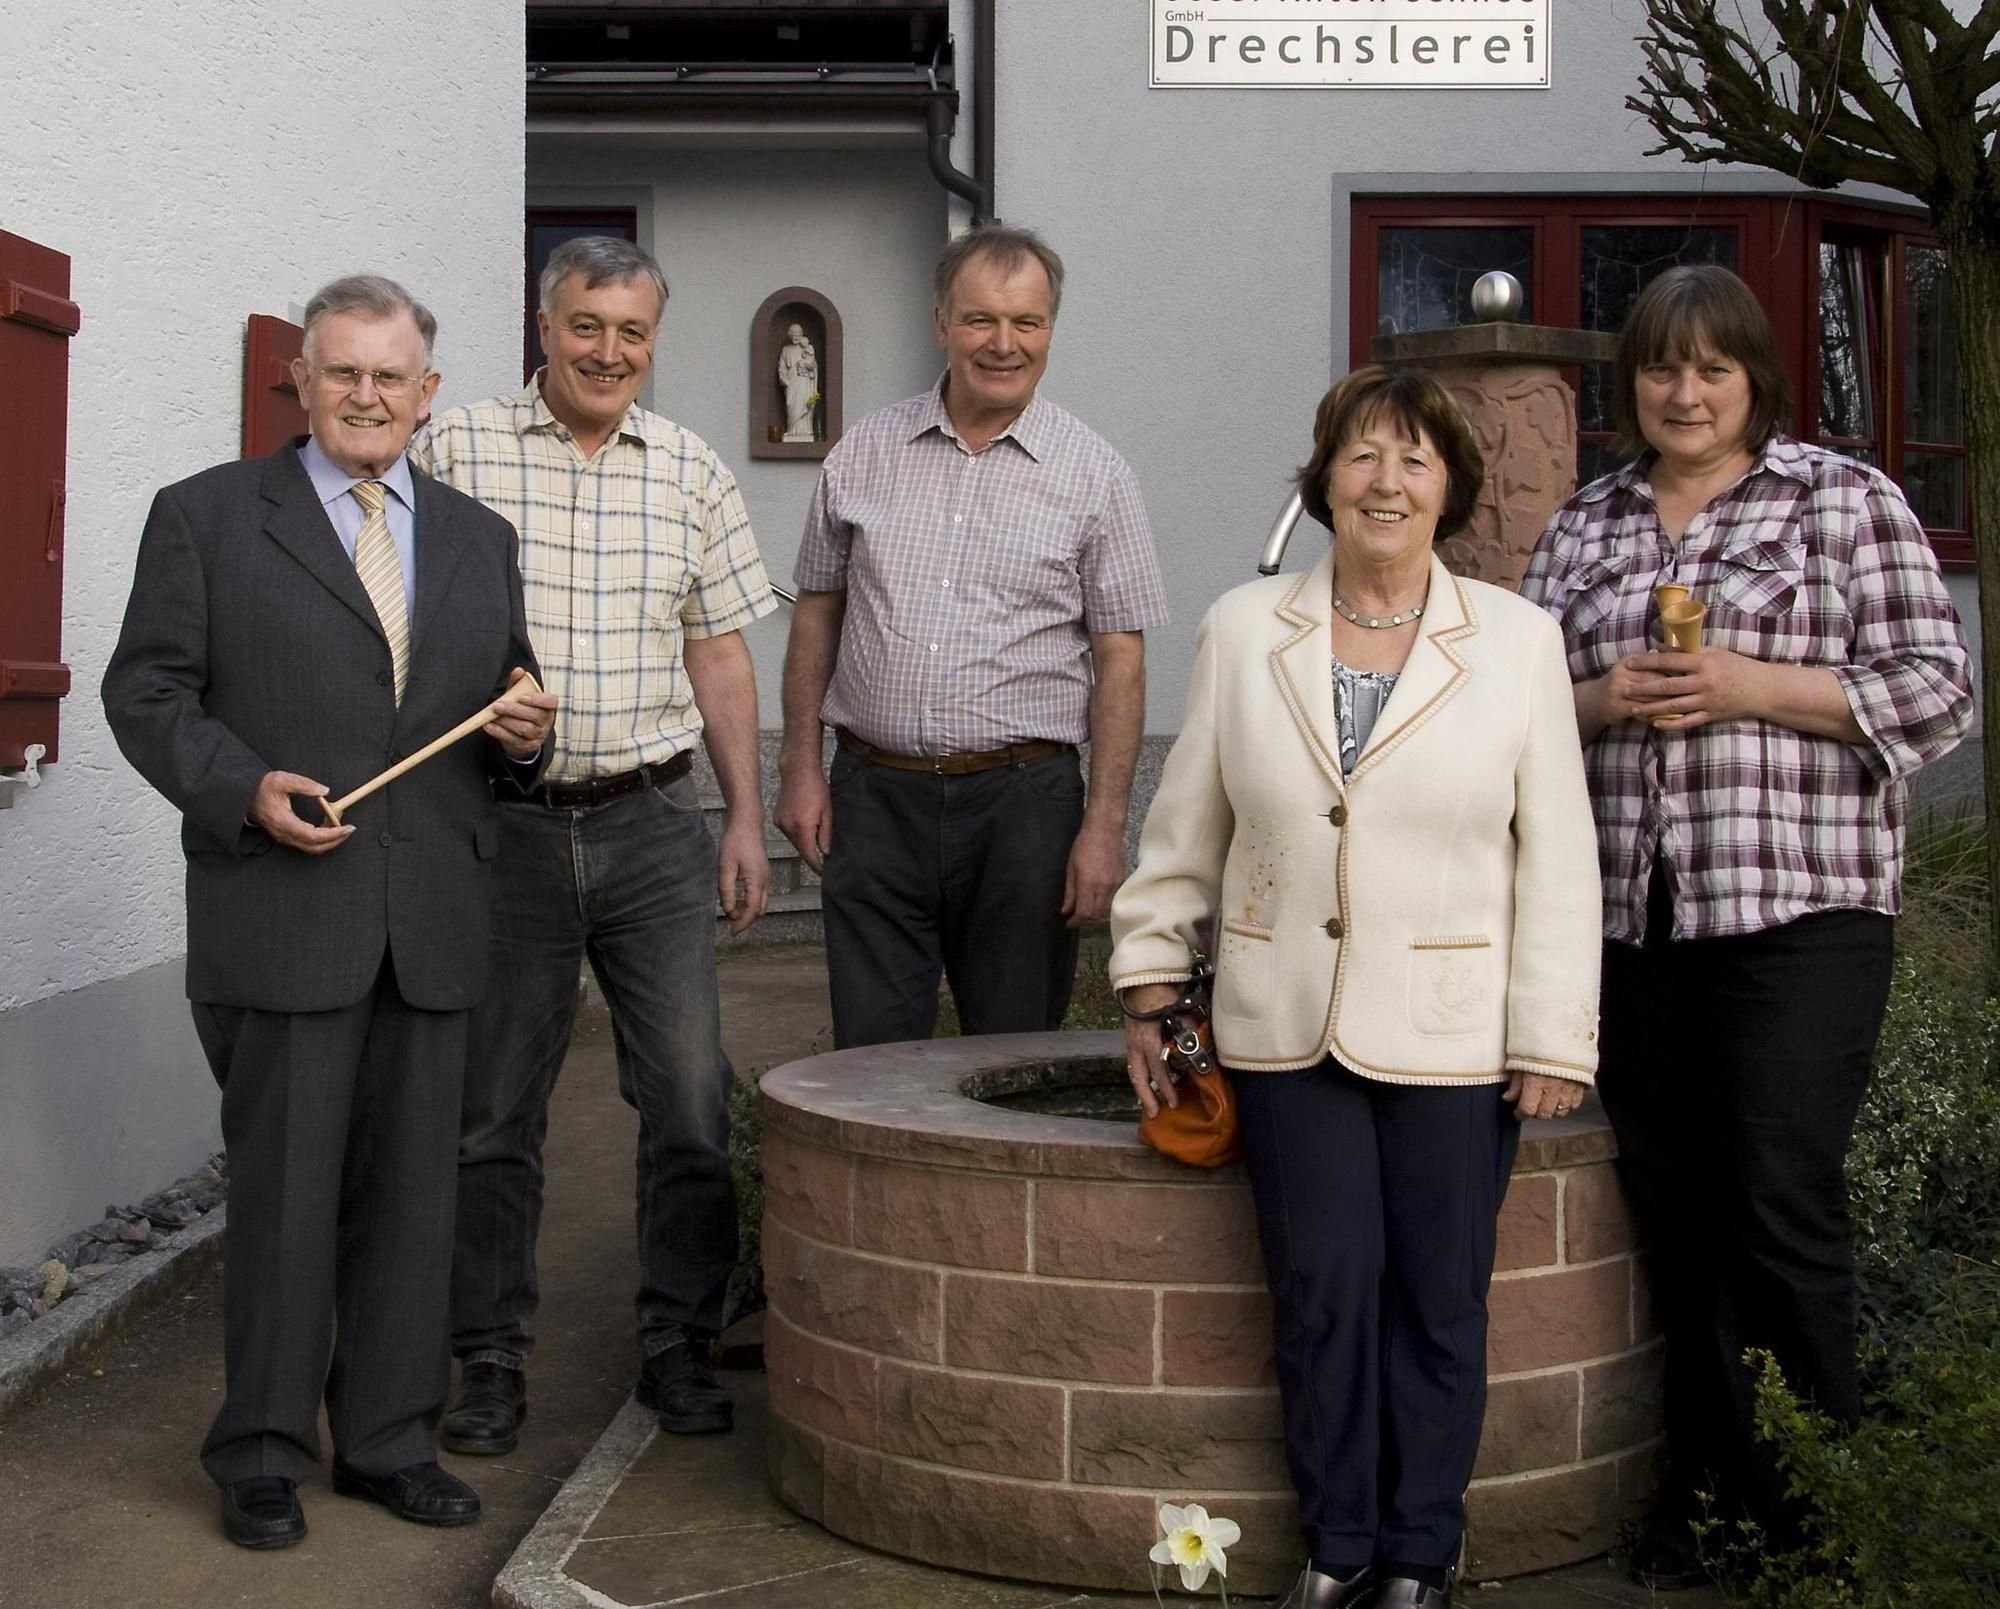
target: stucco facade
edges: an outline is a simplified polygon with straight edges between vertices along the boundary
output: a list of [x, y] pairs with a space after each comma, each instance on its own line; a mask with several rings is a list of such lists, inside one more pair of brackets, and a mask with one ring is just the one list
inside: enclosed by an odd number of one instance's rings
[[238, 454], [245, 315], [293, 316], [324, 279], [365, 267], [401, 278], [438, 313], [445, 404], [486, 393], [518, 373], [522, 172], [522, 8], [512, 0], [441, 0], [425, 8], [304, 0], [282, 7], [134, 0], [108, 10], [0, 1], [0, 36], [12, 41], [0, 77], [0, 227], [69, 255], [83, 326], [71, 344], [64, 646], [75, 689], [64, 704], [62, 760], [0, 816], [0, 1264], [37, 1259], [52, 1238], [193, 1169], [217, 1143], [216, 1098], [181, 1000], [182, 876], [174, 812], [123, 763], [107, 732], [95, 693], [123, 613], [139, 533], [154, 489]]

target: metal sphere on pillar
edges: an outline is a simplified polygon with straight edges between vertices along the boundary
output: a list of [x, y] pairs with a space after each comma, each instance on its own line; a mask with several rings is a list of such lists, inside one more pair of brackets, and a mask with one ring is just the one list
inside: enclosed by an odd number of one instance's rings
[[1470, 295], [1471, 309], [1480, 322], [1512, 322], [1520, 316], [1525, 298], [1521, 283], [1510, 273], [1502, 269], [1484, 273], [1473, 285]]

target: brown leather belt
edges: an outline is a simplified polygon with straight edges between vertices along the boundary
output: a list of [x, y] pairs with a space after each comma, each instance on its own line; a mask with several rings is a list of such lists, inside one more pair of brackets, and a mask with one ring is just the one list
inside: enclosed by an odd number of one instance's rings
[[569, 783], [545, 783], [523, 793], [526, 802], [553, 809], [587, 808], [652, 787], [665, 786], [689, 774], [692, 767], [692, 751], [684, 749], [665, 762], [652, 763], [627, 773]]
[[939, 756], [911, 756], [884, 750], [867, 743], [844, 728], [836, 728], [836, 738], [840, 748], [869, 763], [896, 769], [944, 775], [966, 775], [1015, 764], [1024, 764], [1075, 751], [1075, 745], [1047, 740], [1037, 740], [988, 751], [970, 752]]

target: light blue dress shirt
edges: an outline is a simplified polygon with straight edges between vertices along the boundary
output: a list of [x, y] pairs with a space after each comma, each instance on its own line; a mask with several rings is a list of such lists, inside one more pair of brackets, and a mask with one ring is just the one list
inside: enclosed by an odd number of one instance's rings
[[[365, 520], [365, 512], [351, 489], [367, 477], [352, 476], [333, 463], [314, 440], [309, 437], [299, 456], [350, 561], [354, 558], [358, 537]], [[414, 551], [414, 487], [407, 455], [402, 455], [379, 478], [390, 493], [384, 500], [385, 515], [401, 568], [408, 613], [414, 618], [416, 569]]]

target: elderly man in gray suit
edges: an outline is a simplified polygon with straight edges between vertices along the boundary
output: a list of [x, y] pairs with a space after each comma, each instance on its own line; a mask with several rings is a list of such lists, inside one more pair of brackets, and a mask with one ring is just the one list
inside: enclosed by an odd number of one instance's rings
[[[466, 1017], [487, 988], [487, 925], [499, 831], [490, 778], [534, 781], [553, 725], [555, 699], [513, 685], [533, 669], [512, 527], [477, 503], [412, 470], [404, 450], [439, 381], [430, 364], [436, 321], [392, 280], [359, 275], [330, 283], [307, 305], [303, 356], [293, 367], [312, 433], [265, 460], [227, 463], [159, 492], [142, 536], [132, 594], [102, 692], [113, 733], [131, 764], [180, 811], [187, 868], [187, 988], [198, 1033], [220, 1087], [232, 1192], [225, 1244], [226, 1395], [203, 1449], [203, 1465], [221, 1488], [224, 1534], [243, 1547], [285, 1547], [306, 1534], [295, 1485], [318, 1467], [317, 1409], [324, 1395], [334, 1442], [333, 1487], [419, 1523], [455, 1526], [478, 1518], [477, 1494], [436, 1464], [434, 1434], [449, 1380], [447, 1302]], [[328, 825], [313, 800], [363, 782], [498, 697], [483, 737], [445, 749]]]

